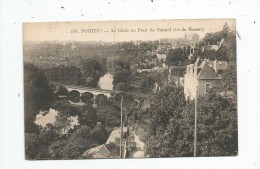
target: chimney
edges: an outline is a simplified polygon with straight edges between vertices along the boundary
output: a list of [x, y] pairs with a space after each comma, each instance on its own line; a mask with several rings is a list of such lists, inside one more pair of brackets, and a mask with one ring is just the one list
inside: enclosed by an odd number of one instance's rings
[[216, 61], [215, 59], [213, 67], [214, 69], [216, 74], [218, 74], [217, 59]]
[[97, 127], [101, 127], [102, 123], [101, 122], [97, 122], [96, 125]]
[[225, 39], [221, 39], [220, 44], [221, 46], [223, 44], [224, 40]]
[[217, 46], [220, 47], [220, 42], [217, 42]]
[[186, 73], [189, 74], [190, 73], [190, 69], [188, 64], [186, 67]]
[[190, 64], [190, 68], [191, 72], [190, 71], [191, 75], [193, 75], [194, 71], [194, 65], [192, 64]]
[[196, 65], [194, 68], [194, 75], [197, 76], [197, 71], [198, 67]]

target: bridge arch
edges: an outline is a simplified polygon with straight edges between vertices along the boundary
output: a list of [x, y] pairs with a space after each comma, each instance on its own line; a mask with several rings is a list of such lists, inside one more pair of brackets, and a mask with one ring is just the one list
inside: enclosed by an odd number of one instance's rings
[[80, 94], [80, 96], [84, 93], [88, 92], [93, 94], [94, 96], [94, 97], [100, 94], [104, 94], [107, 98], [111, 97], [111, 92], [113, 91], [100, 89], [95, 88], [91, 88], [80, 86], [66, 86], [66, 87], [68, 90], [70, 92], [74, 90], [78, 91]]
[[98, 94], [97, 96], [96, 94], [95, 101], [97, 103], [107, 101], [108, 97], [104, 94]]
[[87, 102], [92, 100], [96, 97], [95, 96], [93, 93], [89, 92], [85, 92], [81, 94], [81, 100], [86, 103]]
[[69, 92], [69, 96], [72, 97], [80, 97], [80, 92], [76, 90], [72, 90], [70, 91]]

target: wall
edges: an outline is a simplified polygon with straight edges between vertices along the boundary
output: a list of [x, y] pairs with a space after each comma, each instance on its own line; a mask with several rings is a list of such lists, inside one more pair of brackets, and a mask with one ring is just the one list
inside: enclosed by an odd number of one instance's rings
[[205, 93], [205, 86], [208, 82], [209, 83], [211, 84], [211, 88], [216, 87], [216, 82], [219, 80], [217, 79], [209, 79], [205, 80], [199, 80], [199, 86], [198, 84], [199, 88], [198, 86], [199, 92], [198, 90], [199, 95], [204, 95]]

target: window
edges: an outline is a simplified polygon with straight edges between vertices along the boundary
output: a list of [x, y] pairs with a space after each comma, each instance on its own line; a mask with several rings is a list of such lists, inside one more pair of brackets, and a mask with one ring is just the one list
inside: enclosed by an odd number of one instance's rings
[[205, 93], [208, 93], [209, 92], [211, 88], [211, 84], [205, 84]]

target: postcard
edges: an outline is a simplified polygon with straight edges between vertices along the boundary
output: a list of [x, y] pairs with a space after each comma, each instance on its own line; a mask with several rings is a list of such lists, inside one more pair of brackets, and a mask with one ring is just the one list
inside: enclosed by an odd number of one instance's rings
[[236, 28], [236, 19], [182, 19], [178, 20], [148, 20], [126, 21], [104, 21], [23, 23], [24, 89], [25, 159], [30, 160], [100, 159], [118, 158], [208, 157], [217, 156], [236, 156], [238, 152], [237, 95]]

